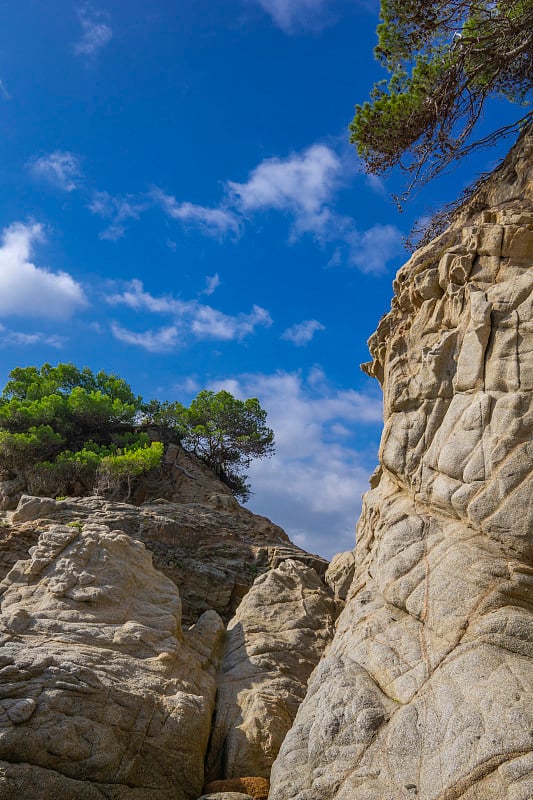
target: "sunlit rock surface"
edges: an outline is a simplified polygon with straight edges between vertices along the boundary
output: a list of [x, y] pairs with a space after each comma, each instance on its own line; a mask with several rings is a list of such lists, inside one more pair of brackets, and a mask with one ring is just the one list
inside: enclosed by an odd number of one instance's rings
[[308, 679], [333, 635], [335, 619], [335, 601], [314, 570], [296, 561], [289, 560], [258, 578], [242, 602], [228, 626], [218, 680], [217, 705], [207, 762], [206, 780], [254, 775], [268, 778], [274, 760], [306, 692]]
[[153, 568], [148, 550], [125, 534], [102, 526], [69, 527], [56, 525], [43, 532], [28, 561], [19, 561], [1, 584], [2, 596], [0, 671], [0, 798], [85, 800], [107, 797], [116, 800], [188, 800], [201, 794], [205, 758], [215, 700], [215, 675], [223, 625], [215, 611], [207, 612], [190, 631], [182, 632], [180, 598], [174, 583]]
[[[380, 453], [381, 469], [366, 496], [358, 528], [354, 577], [334, 640], [311, 679], [309, 690], [272, 770], [271, 800], [525, 800], [533, 798], [533, 633], [532, 462], [533, 306], [533, 136], [529, 131], [445, 233], [420, 251], [397, 273], [393, 305], [369, 343], [374, 361], [366, 369], [383, 383], [384, 427]], [[342, 583], [342, 570], [334, 570], [333, 583]]]

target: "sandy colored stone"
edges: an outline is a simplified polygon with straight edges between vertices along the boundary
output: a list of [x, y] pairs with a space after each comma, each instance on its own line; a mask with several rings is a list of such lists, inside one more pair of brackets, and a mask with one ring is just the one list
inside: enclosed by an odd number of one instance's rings
[[334, 639], [310, 680], [309, 690], [273, 767], [270, 800], [529, 800], [533, 795], [533, 516], [531, 471], [533, 460], [533, 305], [533, 135], [530, 129], [504, 163], [443, 235], [415, 254], [396, 276], [393, 306], [370, 341], [373, 362], [365, 368], [382, 382], [384, 396], [384, 428], [380, 451], [381, 466], [366, 497], [358, 527], [354, 576]]
[[77, 527], [54, 525], [41, 535], [28, 560], [17, 562], [2, 583], [0, 674], [0, 798], [26, 797], [95, 800], [104, 797], [120, 800], [191, 800], [200, 794], [204, 779], [204, 761], [214, 706], [217, 654], [224, 626], [213, 611], [206, 613], [192, 630], [182, 633], [180, 597], [174, 583], [153, 568], [151, 556], [144, 546], [124, 533], [99, 525], [85, 526], [81, 533]]
[[295, 561], [287, 560], [275, 569], [259, 577], [242, 602], [228, 627], [218, 681], [217, 706], [206, 767], [206, 779], [235, 778], [252, 774], [269, 778], [270, 769], [307, 689], [307, 681], [333, 634], [335, 615], [335, 604], [330, 594], [313, 569]]
[[[324, 574], [328, 564], [324, 559], [306, 552], [291, 543], [282, 528], [240, 506], [225, 485], [200, 461], [180, 449], [174, 464], [162, 468], [164, 483], [146, 486], [156, 498], [138, 505], [112, 500], [99, 496], [72, 498], [56, 501], [49, 498], [24, 498], [15, 512], [0, 512], [0, 580], [13, 564], [13, 552], [18, 559], [27, 555], [27, 545], [35, 544], [38, 535], [43, 529], [43, 520], [71, 525], [90, 524], [104, 524], [112, 529], [120, 529], [144, 543], [152, 553], [155, 567], [168, 576], [180, 589], [184, 625], [192, 625], [205, 611], [213, 609], [227, 622], [258, 575], [290, 558], [298, 560], [312, 567], [320, 574]], [[172, 499], [157, 496], [158, 490], [165, 491]]]
[[250, 796], [256, 800], [267, 800], [270, 785], [268, 780], [263, 777], [258, 777], [242, 776], [244, 777], [209, 782], [204, 788], [207, 793], [225, 793], [242, 792]]
[[44, 518], [56, 508], [56, 501], [52, 498], [30, 496], [26, 495], [22, 495], [11, 517], [12, 523], [23, 523], [32, 520], [40, 519]]
[[216, 792], [203, 795], [198, 800], [255, 800], [252, 796], [248, 794], [244, 794], [240, 792]]
[[341, 600], [345, 600], [352, 583], [355, 569], [355, 556], [353, 551], [347, 551], [336, 554], [333, 558], [325, 574], [325, 580], [327, 584], [332, 590], [336, 598], [340, 598]]

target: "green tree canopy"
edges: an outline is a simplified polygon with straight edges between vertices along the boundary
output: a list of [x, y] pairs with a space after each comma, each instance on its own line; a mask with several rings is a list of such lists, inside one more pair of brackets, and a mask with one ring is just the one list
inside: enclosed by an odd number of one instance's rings
[[381, 22], [378, 28], [378, 44], [375, 50], [376, 59], [390, 72], [390, 78], [374, 85], [369, 101], [357, 106], [351, 129], [351, 140], [366, 163], [368, 171], [377, 174], [385, 172], [398, 165], [412, 174], [411, 187], [432, 177], [473, 148], [494, 141], [532, 118], [531, 109], [513, 125], [498, 128], [482, 140], [471, 143], [471, 134], [490, 95], [498, 95], [520, 104], [530, 105], [533, 95], [533, 0], [427, 0], [381, 0]]
[[144, 401], [133, 393], [129, 385], [119, 377], [102, 371], [95, 374], [86, 367], [81, 370], [72, 364], [44, 365], [40, 367], [14, 368], [0, 397], [0, 468], [23, 479], [27, 488], [35, 493], [50, 493], [50, 486], [55, 487], [55, 494], [87, 493], [97, 485], [131, 493], [133, 480], [159, 466], [166, 445], [176, 443], [196, 454], [226, 482], [237, 496], [248, 498], [249, 490], [243, 471], [254, 457], [263, 457], [273, 452], [273, 433], [266, 425], [266, 416], [257, 399], [239, 401], [227, 392], [201, 392], [188, 409], [179, 402]]
[[257, 398], [239, 400], [226, 391], [215, 392], [202, 390], [192, 402], [186, 413], [186, 431], [183, 441], [183, 445], [197, 454], [228, 484], [234, 493], [244, 499], [248, 498], [250, 492], [244, 471], [249, 466], [253, 458], [270, 456], [274, 451], [274, 433], [266, 424], [266, 413], [261, 407]]

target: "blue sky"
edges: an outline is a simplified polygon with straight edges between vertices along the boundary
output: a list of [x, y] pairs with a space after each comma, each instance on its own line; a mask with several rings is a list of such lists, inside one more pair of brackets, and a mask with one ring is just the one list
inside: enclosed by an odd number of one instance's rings
[[388, 195], [402, 186], [398, 176], [386, 182], [363, 175], [346, 131], [356, 102], [364, 101], [373, 82], [384, 77], [372, 56], [379, 3], [371, 0], [185, 0], [178, 2], [105, 0], [94, 4], [5, 0], [0, 11], [0, 182], [0, 378], [4, 384], [13, 366], [65, 361], [119, 373], [143, 396], [187, 402], [202, 388], [227, 388], [239, 397], [258, 396], [278, 439], [276, 457], [253, 464], [251, 509], [283, 525], [298, 545], [326, 555], [352, 547], [361, 497], [376, 461], [381, 424], [380, 388], [358, 369], [368, 358], [366, 341], [389, 306], [393, 273], [408, 258], [401, 241], [415, 219], [458, 195], [478, 170], [489, 168], [499, 154], [491, 150], [419, 193], [400, 216]]

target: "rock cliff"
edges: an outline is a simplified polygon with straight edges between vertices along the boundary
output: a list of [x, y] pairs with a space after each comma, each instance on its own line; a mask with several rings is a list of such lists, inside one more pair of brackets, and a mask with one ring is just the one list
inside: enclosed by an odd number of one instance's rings
[[[79, 800], [194, 800], [201, 795], [210, 740], [209, 777], [216, 781], [239, 775], [265, 796], [266, 777], [305, 692], [308, 677], [332, 635], [337, 603], [323, 578], [328, 563], [294, 546], [281, 528], [239, 506], [224, 485], [196, 459], [182, 452], [170, 495], [137, 506], [94, 497], [57, 499], [22, 495], [15, 510], [0, 513], [0, 643], [0, 800], [23, 798]], [[224, 623], [232, 619], [227, 634]]]
[[392, 307], [369, 342], [373, 361], [364, 368], [383, 385], [385, 417], [379, 464], [364, 502], [355, 552], [339, 554], [331, 564], [292, 545], [281, 528], [239, 506], [227, 488], [195, 458], [179, 450], [170, 453], [154, 486], [145, 486], [135, 505], [97, 497], [59, 499], [27, 496], [11, 477], [0, 483], [0, 800], [103, 800], [196, 800], [202, 793], [209, 798], [265, 797], [271, 772], [270, 800], [528, 800], [533, 798], [533, 557], [531, 492], [533, 348], [533, 132], [525, 132], [504, 163], [457, 214], [446, 232], [416, 253], [398, 273]]
[[[358, 527], [353, 579], [334, 639], [310, 681], [309, 690], [273, 767], [270, 800], [505, 800], [530, 800], [533, 796], [533, 558], [531, 494], [533, 347], [533, 132], [526, 132], [501, 166], [433, 243], [417, 251], [397, 275], [392, 307], [369, 342], [373, 360], [365, 369], [381, 381], [384, 395], [384, 421], [379, 470], [373, 475]], [[332, 565], [332, 586], [342, 586], [351, 561]]]

